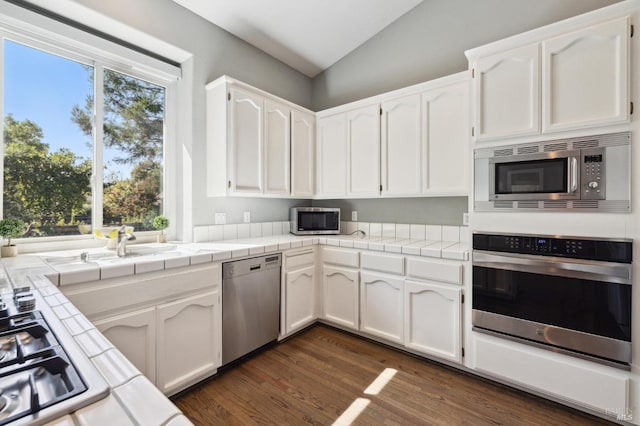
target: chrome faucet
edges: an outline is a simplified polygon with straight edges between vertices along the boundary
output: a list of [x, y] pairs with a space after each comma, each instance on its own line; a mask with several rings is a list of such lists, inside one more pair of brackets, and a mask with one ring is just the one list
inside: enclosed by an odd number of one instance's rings
[[135, 235], [126, 232], [126, 227], [124, 224], [119, 230], [118, 228], [116, 253], [118, 257], [126, 257], [126, 242], [130, 240], [134, 240], [136, 239]]

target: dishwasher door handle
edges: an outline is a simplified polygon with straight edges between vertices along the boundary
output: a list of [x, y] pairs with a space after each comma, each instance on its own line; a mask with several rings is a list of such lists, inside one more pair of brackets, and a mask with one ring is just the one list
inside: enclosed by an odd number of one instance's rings
[[255, 265], [251, 265], [249, 269], [250, 269], [250, 271], [260, 270], [261, 268], [261, 264], [257, 264]]

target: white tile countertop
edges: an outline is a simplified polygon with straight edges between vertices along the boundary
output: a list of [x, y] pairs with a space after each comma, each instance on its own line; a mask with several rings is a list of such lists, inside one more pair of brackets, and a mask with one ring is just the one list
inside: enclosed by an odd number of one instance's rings
[[[2, 258], [2, 263], [15, 286], [29, 285], [38, 291], [87, 357], [100, 372], [111, 388], [109, 395], [102, 400], [83, 408], [52, 423], [81, 425], [100, 424], [131, 424], [184, 425], [192, 423], [150, 382], [67, 300], [58, 287], [66, 285], [138, 274], [210, 262], [223, 261], [306, 246], [323, 245], [458, 260], [468, 260], [469, 246], [467, 241], [449, 241], [376, 236], [362, 238], [356, 235], [314, 236], [296, 236], [289, 233], [255, 238], [239, 239], [183, 244], [144, 244], [128, 246], [129, 256], [119, 259], [113, 251], [105, 249], [69, 250], [19, 255], [15, 258]], [[86, 261], [81, 259], [81, 253], [88, 253]], [[137, 401], [144, 394], [144, 401]]]

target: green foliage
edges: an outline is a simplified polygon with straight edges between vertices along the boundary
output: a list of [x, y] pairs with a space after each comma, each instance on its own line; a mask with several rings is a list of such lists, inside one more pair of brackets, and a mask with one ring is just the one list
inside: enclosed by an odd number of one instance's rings
[[23, 220], [17, 219], [10, 219], [6, 219], [0, 220], [0, 235], [8, 240], [6, 246], [11, 246], [11, 238], [16, 238], [24, 234], [25, 224]]
[[153, 227], [158, 230], [163, 230], [169, 227], [169, 219], [165, 216], [161, 215], [154, 217], [153, 223]]
[[54, 152], [49, 152], [49, 146], [41, 141], [43, 136], [42, 129], [30, 120], [18, 121], [9, 115], [5, 118], [4, 141], [5, 145], [4, 168], [4, 187], [3, 202], [4, 216], [17, 218], [32, 224], [31, 229], [37, 232], [47, 224], [52, 226], [86, 212], [86, 204], [90, 191], [91, 162], [78, 156], [64, 148]]

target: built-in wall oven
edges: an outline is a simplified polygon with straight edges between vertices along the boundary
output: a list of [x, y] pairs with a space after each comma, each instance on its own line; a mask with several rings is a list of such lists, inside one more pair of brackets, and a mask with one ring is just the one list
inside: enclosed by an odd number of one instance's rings
[[629, 370], [631, 360], [632, 276], [632, 241], [574, 237], [504, 234], [474, 233], [473, 238], [473, 276], [472, 319], [474, 331], [496, 335]]

